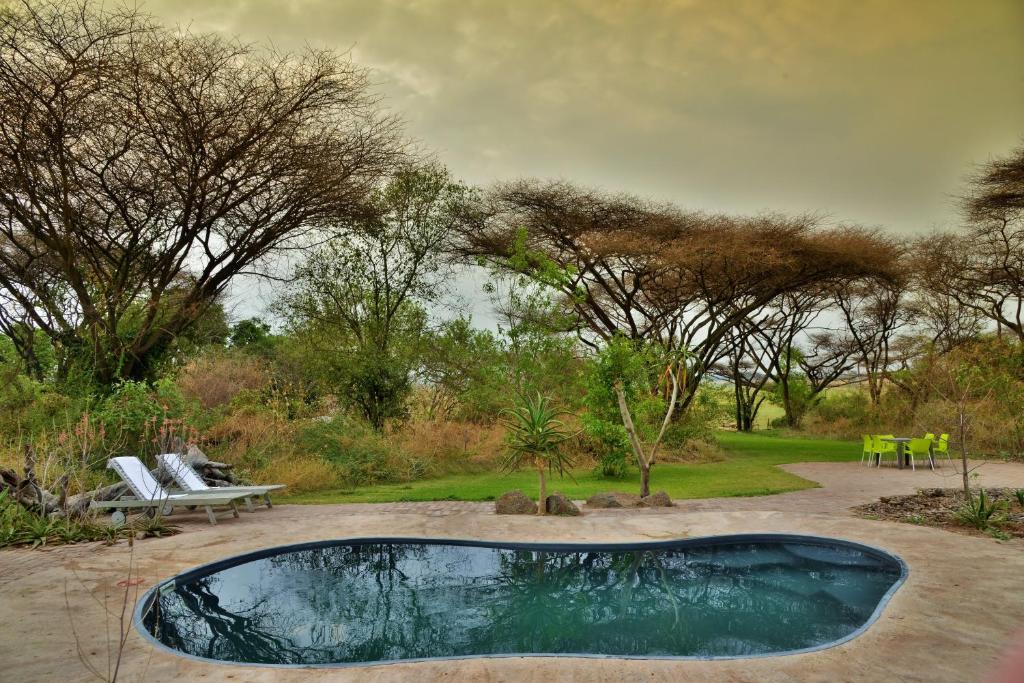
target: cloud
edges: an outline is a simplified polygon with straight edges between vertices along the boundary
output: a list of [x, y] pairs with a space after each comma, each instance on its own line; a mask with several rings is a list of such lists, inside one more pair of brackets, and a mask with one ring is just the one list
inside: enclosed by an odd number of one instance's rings
[[975, 3], [905, 0], [901, 2], [820, 0], [701, 2], [648, 2], [440, 0], [435, 1], [233, 0], [151, 0], [144, 8], [168, 23], [190, 24], [194, 30], [218, 30], [292, 50], [308, 45], [352, 51], [353, 58], [370, 67], [389, 106], [404, 114], [412, 135], [435, 150], [456, 174], [474, 183], [525, 175], [560, 176], [717, 210], [820, 211], [909, 233], [956, 221], [950, 198], [971, 164], [1008, 150], [1024, 131], [1024, 6], [1016, 0]]

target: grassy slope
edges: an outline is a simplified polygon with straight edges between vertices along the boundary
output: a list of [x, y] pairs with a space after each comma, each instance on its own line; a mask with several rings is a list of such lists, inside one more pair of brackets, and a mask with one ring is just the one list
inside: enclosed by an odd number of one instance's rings
[[[651, 480], [652, 490], [665, 490], [674, 498], [694, 498], [765, 495], [814, 487], [814, 483], [783, 471], [774, 465], [805, 461], [833, 461], [856, 460], [860, 455], [860, 445], [854, 442], [780, 437], [765, 433], [747, 434], [720, 432], [717, 438], [728, 456], [724, 461], [701, 464], [659, 464], [653, 469]], [[284, 498], [281, 502], [302, 503], [390, 502], [397, 501], [462, 500], [473, 501], [490, 500], [511, 489], [519, 488], [536, 497], [537, 477], [531, 470], [511, 473], [486, 473], [450, 476], [401, 484], [380, 485], [347, 490], [323, 491]], [[556, 490], [581, 500], [596, 492], [611, 490], [638, 491], [640, 478], [635, 474], [622, 480], [610, 480], [597, 477], [591, 471], [578, 471], [574, 473], [575, 482], [568, 478], [560, 480], [555, 476], [549, 481], [549, 491]]]

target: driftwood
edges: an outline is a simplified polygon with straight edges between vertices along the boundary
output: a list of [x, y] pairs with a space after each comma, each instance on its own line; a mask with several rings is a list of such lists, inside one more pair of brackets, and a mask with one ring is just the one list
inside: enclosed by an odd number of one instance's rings
[[[24, 459], [24, 476], [19, 476], [14, 470], [6, 469], [0, 470], [0, 491], [6, 490], [12, 500], [29, 509], [44, 514], [49, 514], [59, 508], [60, 497], [43, 488], [38, 482], [35, 472], [36, 457], [31, 445], [26, 444]], [[62, 477], [63, 485], [66, 491], [67, 479]]]
[[[87, 515], [91, 501], [113, 500], [128, 492], [127, 484], [120, 482], [70, 496], [67, 495], [70, 478], [68, 474], [62, 475], [53, 486], [53, 491], [43, 488], [38, 481], [35, 471], [36, 459], [35, 452], [29, 444], [25, 446], [24, 476], [11, 469], [0, 469], [0, 492], [7, 491], [11, 500], [36, 513], [53, 517], [81, 517]], [[208, 486], [235, 486], [239, 481], [232, 472], [233, 464], [211, 461], [195, 444], [185, 448], [182, 443], [183, 460], [197, 471]], [[171, 486], [174, 480], [162, 467], [150, 471], [163, 486]]]
[[[182, 459], [199, 474], [208, 486], [236, 486], [239, 482], [232, 471], [233, 464], [211, 461], [199, 447], [191, 443], [183, 452]], [[167, 475], [161, 472], [158, 477], [162, 484]]]

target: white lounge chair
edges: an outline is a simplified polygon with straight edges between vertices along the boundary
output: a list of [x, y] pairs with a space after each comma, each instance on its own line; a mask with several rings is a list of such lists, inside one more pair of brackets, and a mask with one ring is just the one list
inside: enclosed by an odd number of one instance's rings
[[148, 469], [139, 459], [133, 456], [123, 456], [109, 459], [107, 467], [115, 471], [128, 486], [133, 495], [107, 501], [92, 501], [89, 509], [113, 509], [112, 520], [118, 526], [126, 521], [125, 510], [137, 509], [154, 515], [159, 510], [169, 515], [175, 507], [204, 507], [211, 524], [216, 524], [216, 516], [213, 511], [214, 506], [227, 506], [231, 508], [235, 518], [239, 517], [236, 502], [245, 498], [245, 494], [234, 492], [217, 492], [213, 491], [169, 493], [157, 482]]
[[177, 453], [167, 453], [157, 456], [158, 461], [166, 472], [170, 474], [178, 485], [186, 492], [192, 493], [201, 492], [219, 493], [224, 492], [232, 492], [244, 495], [247, 508], [250, 512], [254, 511], [252, 497], [262, 496], [265, 505], [269, 508], [273, 507], [269, 493], [281, 489], [286, 485], [266, 485], [244, 486], [212, 487], [207, 485], [191, 466], [189, 466]]

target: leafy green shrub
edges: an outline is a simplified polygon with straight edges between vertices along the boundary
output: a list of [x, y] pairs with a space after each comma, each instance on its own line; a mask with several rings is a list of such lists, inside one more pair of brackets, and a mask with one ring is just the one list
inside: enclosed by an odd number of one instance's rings
[[681, 448], [694, 441], [701, 441], [709, 443], [714, 443], [715, 424], [728, 412], [712, 391], [703, 386], [696, 395], [687, 410], [676, 418], [668, 427], [663, 438], [663, 446], [668, 449]]
[[33, 379], [21, 373], [19, 367], [13, 363], [0, 363], [0, 434], [37, 434], [48, 428], [54, 420], [69, 415], [74, 419], [84, 407], [85, 400], [76, 400], [55, 390], [53, 386]]
[[1020, 507], [1024, 508], [1024, 489], [1017, 489], [1014, 491], [1014, 495]]
[[110, 438], [119, 439], [124, 448], [141, 456], [151, 451], [164, 452], [174, 446], [176, 437], [186, 441], [194, 440], [196, 436], [184, 417], [193, 412], [191, 402], [184, 397], [179, 387], [169, 377], [156, 380], [152, 387], [143, 382], [129, 380], [118, 383], [112, 392], [99, 402], [94, 415]]
[[582, 419], [585, 432], [595, 447], [594, 452], [598, 459], [598, 472], [605, 476], [622, 476], [634, 458], [623, 423], [614, 388], [616, 382], [621, 381], [635, 426], [642, 441], [651, 438], [659, 428], [666, 409], [665, 402], [655, 391], [664, 364], [658, 350], [618, 336], [608, 343], [589, 364], [585, 379], [585, 404], [587, 412]]
[[831, 422], [844, 419], [857, 424], [864, 424], [868, 417], [870, 408], [868, 395], [864, 392], [854, 390], [839, 389], [828, 392], [825, 396], [812, 410], [812, 414], [826, 422]]
[[163, 416], [164, 411], [151, 390], [144, 382], [126, 380], [116, 385], [111, 393], [100, 402], [95, 412], [96, 416], [104, 426], [107, 433], [123, 433], [130, 447], [137, 447], [143, 442], [148, 423], [157, 416]]
[[596, 470], [601, 476], [609, 478], [623, 478], [629, 472], [633, 457], [627, 432], [622, 424], [600, 419], [589, 413], [585, 413], [580, 417], [584, 428], [584, 448], [592, 454], [597, 462]]

